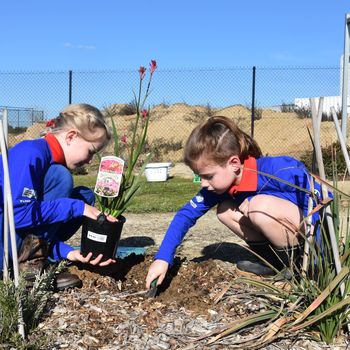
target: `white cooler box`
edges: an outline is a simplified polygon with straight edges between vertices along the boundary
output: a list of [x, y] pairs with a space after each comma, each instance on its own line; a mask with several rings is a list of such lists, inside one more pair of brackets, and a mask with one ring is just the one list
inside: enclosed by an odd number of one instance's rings
[[169, 169], [172, 163], [168, 162], [164, 162], [166, 163], [148, 163], [145, 168], [145, 175], [148, 182], [160, 182], [165, 181], [168, 179], [169, 173]]

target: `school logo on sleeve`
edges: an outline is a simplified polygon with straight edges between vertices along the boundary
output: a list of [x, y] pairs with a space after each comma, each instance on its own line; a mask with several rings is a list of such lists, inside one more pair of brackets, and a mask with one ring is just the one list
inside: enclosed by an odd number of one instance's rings
[[33, 189], [29, 189], [31, 188], [24, 187], [22, 194], [22, 197], [26, 197], [31, 199], [33, 198], [37, 198], [36, 191]]
[[202, 195], [198, 195], [195, 197], [197, 202], [199, 203], [203, 202], [204, 198]]
[[190, 200], [190, 205], [194, 208], [196, 208], [198, 203], [200, 203], [204, 201], [204, 197], [200, 194], [196, 195], [193, 199]]

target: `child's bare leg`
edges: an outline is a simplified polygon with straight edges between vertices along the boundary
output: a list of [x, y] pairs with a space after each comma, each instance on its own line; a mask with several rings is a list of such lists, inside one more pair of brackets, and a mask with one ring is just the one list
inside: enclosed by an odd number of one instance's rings
[[299, 244], [298, 233], [304, 231], [304, 225], [302, 224], [303, 214], [301, 209], [291, 202], [277, 197], [266, 195], [257, 195], [250, 200], [243, 202], [240, 208], [243, 212], [245, 216], [248, 216], [249, 220], [252, 224], [275, 247], [282, 247], [295, 246]]
[[257, 242], [266, 241], [266, 237], [260, 232], [254, 228], [249, 218], [243, 214], [238, 207], [234, 205], [234, 201], [228, 200], [219, 204], [217, 210], [217, 215], [219, 220], [233, 232], [242, 239], [246, 241], [250, 241]]
[[246, 200], [237, 208], [231, 200], [225, 201], [218, 206], [217, 213], [219, 220], [241, 238], [247, 241], [259, 242], [269, 240], [274, 247], [281, 247], [294, 246], [298, 244], [298, 232], [303, 232], [304, 227], [301, 223], [303, 219], [302, 211], [293, 203], [277, 197], [266, 195], [256, 195], [250, 201]]
[[[300, 254], [300, 249], [298, 246], [298, 232], [303, 231], [304, 226], [300, 224], [303, 218], [301, 210], [297, 206], [290, 202], [279, 198], [267, 195], [258, 195], [249, 200], [245, 201], [237, 208], [232, 201], [226, 201], [219, 205], [218, 210], [218, 218], [222, 222], [235, 233], [246, 241], [254, 252], [267, 261], [278, 270], [290, 265], [291, 258], [295, 262]], [[261, 275], [273, 275], [276, 271], [260, 262], [249, 261], [249, 258], [237, 261], [237, 266], [240, 270]]]

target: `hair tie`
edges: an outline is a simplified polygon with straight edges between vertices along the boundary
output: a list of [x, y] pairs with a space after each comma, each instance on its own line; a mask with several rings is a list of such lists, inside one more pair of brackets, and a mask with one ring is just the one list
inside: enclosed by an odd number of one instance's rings
[[56, 128], [56, 124], [54, 120], [53, 119], [49, 119], [51, 120], [47, 121], [46, 126], [47, 128], [51, 127], [49, 128]]

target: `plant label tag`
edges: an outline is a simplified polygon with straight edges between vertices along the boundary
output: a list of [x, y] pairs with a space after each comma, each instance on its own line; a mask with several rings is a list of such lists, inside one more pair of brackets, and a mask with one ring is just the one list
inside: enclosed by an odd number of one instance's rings
[[122, 175], [124, 167], [124, 160], [118, 157], [112, 156], [101, 157], [101, 159], [95, 187], [94, 191], [97, 195], [105, 197], [117, 197], [119, 192], [120, 185], [122, 180]]
[[88, 231], [87, 236], [88, 239], [98, 242], [106, 243], [107, 239], [107, 235], [104, 235], [100, 234], [90, 231]]

